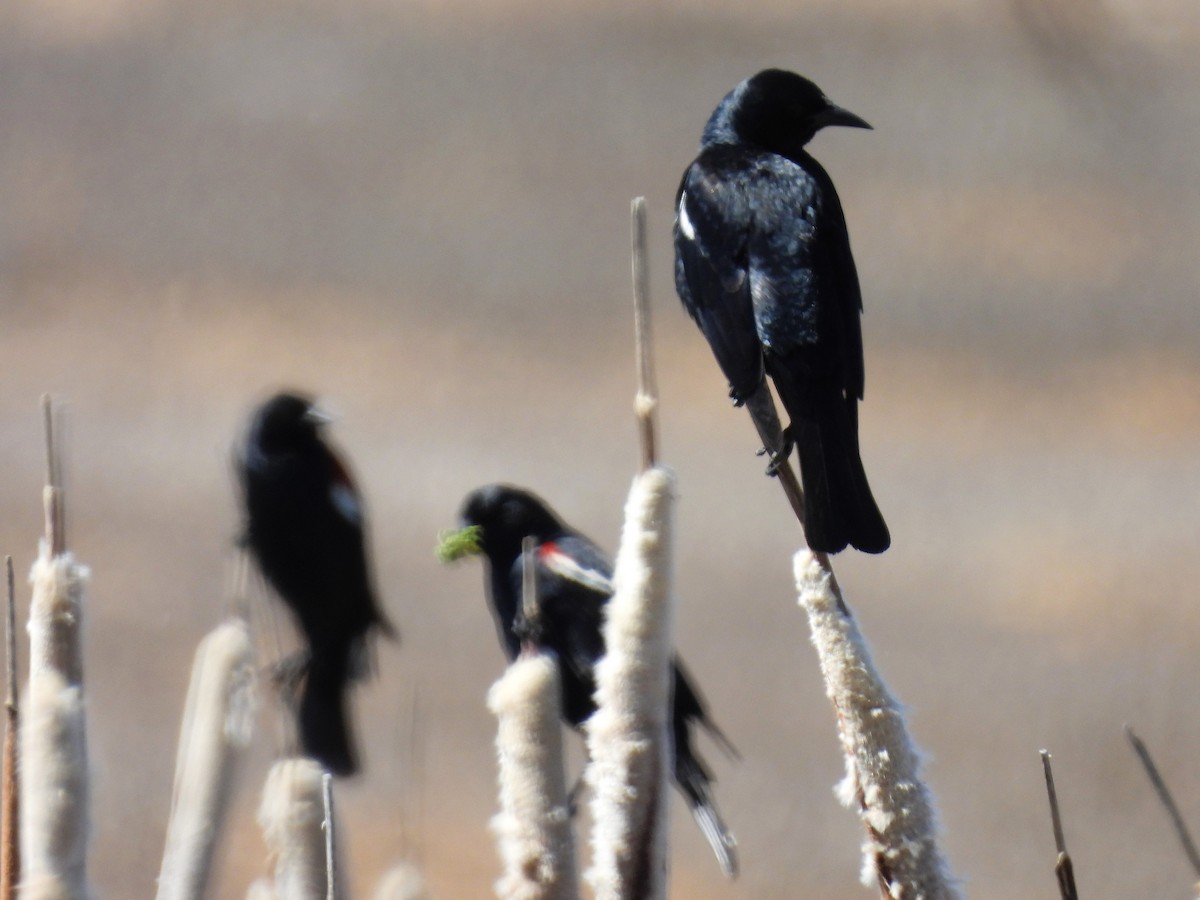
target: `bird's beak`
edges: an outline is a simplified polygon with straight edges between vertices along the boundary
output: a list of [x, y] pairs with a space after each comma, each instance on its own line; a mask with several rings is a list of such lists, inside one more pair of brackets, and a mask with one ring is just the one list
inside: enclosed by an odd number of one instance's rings
[[482, 552], [482, 527], [477, 525], [467, 525], [462, 527], [441, 532], [438, 536], [438, 544], [435, 551], [438, 558], [442, 563], [447, 564], [472, 555], [476, 555]]
[[863, 119], [847, 110], [830, 103], [826, 110], [820, 113], [817, 118], [820, 127], [835, 126], [862, 128], [872, 130], [872, 126]]
[[335, 416], [325, 408], [312, 404], [304, 414], [304, 419], [316, 427], [320, 428], [328, 425], [335, 421]]

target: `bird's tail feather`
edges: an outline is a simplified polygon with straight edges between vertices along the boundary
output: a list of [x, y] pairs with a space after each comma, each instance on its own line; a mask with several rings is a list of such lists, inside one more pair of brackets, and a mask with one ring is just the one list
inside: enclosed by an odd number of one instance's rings
[[709, 802], [694, 806], [691, 809], [694, 818], [714, 852], [724, 875], [732, 880], [738, 876], [738, 861], [736, 853], [736, 839], [722, 820], [716, 807], [709, 797]]
[[856, 429], [851, 413], [843, 403], [835, 403], [813, 416], [801, 418], [793, 416], [789, 431], [798, 448], [802, 482], [805, 496], [805, 526], [808, 543], [812, 549], [825, 552], [838, 552], [849, 544], [864, 552], [879, 553], [890, 547], [890, 534], [872, 495], [859, 453]]
[[[712, 792], [712, 776], [703, 763], [692, 751], [688, 719], [677, 719], [673, 731], [674, 780], [685, 798], [694, 818], [715, 854], [724, 874], [733, 879], [738, 873], [735, 838], [720, 816]], [[700, 721], [711, 726], [706, 717], [701, 717]], [[732, 750], [732, 745], [726, 739], [725, 743]]]
[[717, 858], [723, 872], [729, 878], [735, 878], [738, 873], [738, 862], [736, 852], [736, 839], [721, 817], [711, 790], [711, 776], [701, 763], [692, 755], [689, 746], [676, 747], [675, 779], [685, 797], [694, 818]]
[[357, 757], [351, 736], [347, 707], [348, 684], [351, 676], [351, 648], [336, 648], [331, 650], [313, 651], [308, 666], [307, 678], [300, 701], [298, 716], [300, 740], [305, 754], [317, 760], [334, 775], [352, 775], [358, 768]]

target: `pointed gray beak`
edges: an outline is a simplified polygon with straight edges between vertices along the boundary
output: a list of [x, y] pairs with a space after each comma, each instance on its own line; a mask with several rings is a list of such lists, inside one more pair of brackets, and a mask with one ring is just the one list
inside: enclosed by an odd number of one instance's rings
[[830, 103], [827, 109], [817, 117], [821, 127], [834, 126], [840, 126], [860, 128], [872, 130], [872, 126], [863, 119], [847, 110]]

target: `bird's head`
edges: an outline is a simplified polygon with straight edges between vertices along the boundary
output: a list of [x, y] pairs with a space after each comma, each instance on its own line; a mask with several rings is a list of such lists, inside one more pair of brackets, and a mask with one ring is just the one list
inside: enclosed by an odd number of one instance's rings
[[256, 412], [250, 429], [249, 442], [255, 450], [267, 456], [292, 452], [318, 441], [320, 430], [331, 421], [330, 416], [315, 405], [312, 399], [299, 393], [283, 392], [274, 396], [263, 404]]
[[836, 125], [871, 129], [870, 125], [863, 119], [831, 102], [813, 82], [793, 72], [768, 68], [743, 81], [721, 101], [707, 123], [702, 141], [705, 146], [724, 143], [746, 143], [783, 155], [799, 150], [823, 127]]
[[520, 553], [523, 539], [528, 536], [546, 540], [562, 532], [565, 526], [543, 501], [531, 492], [507, 484], [493, 484], [473, 490], [464, 500], [460, 508], [458, 528], [439, 536], [438, 556], [445, 563], [467, 556], [482, 553], [493, 559], [515, 556]]

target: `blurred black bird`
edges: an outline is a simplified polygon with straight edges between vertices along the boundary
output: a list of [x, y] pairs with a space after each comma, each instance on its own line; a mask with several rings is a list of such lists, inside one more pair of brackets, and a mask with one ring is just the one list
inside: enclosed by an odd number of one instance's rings
[[[446, 560], [480, 552], [488, 559], [488, 593], [501, 644], [510, 662], [518, 655], [522, 641], [529, 641], [556, 653], [562, 685], [563, 718], [574, 727], [579, 727], [596, 711], [594, 667], [604, 654], [603, 611], [612, 594], [612, 564], [592, 541], [568, 526], [534, 493], [508, 485], [491, 485], [475, 490], [464, 499], [460, 514], [463, 538], [453, 551], [442, 553]], [[737, 874], [736, 841], [720, 817], [711, 790], [713, 777], [692, 747], [692, 724], [702, 725], [732, 756], [737, 753], [709, 717], [705, 704], [677, 658], [674, 667], [672, 731], [675, 782], [728, 877]], [[527, 536], [533, 536], [539, 623], [531, 630], [522, 612], [522, 541]]]
[[675, 204], [676, 288], [682, 302], [707, 339], [739, 405], [746, 404], [762, 434], [778, 433], [778, 421], [764, 376], [769, 374], [791, 422], [776, 446], [766, 445], [775, 466], [785, 462], [793, 442], [798, 450], [805, 501], [805, 531], [811, 548], [836, 553], [849, 544], [865, 552], [880, 553], [890, 546], [890, 535], [870, 491], [859, 453], [857, 404], [864, 390], [860, 289], [840, 201], [828, 173], [804, 148], [819, 129], [832, 125], [871, 128], [864, 120], [830, 102], [814, 83], [794, 73], [770, 68], [742, 82], [720, 102], [705, 126], [699, 154], [684, 173]]
[[352, 774], [358, 767], [346, 706], [348, 685], [368, 671], [368, 638], [377, 631], [394, 638], [395, 630], [379, 610], [375, 597], [365, 543], [363, 502], [345, 466], [322, 438], [322, 428], [330, 421], [307, 397], [284, 392], [267, 401], [254, 414], [237, 460], [245, 509], [244, 540], [268, 583], [291, 610], [308, 648], [300, 667], [305, 679], [298, 707], [298, 730], [303, 751], [337, 775]]

